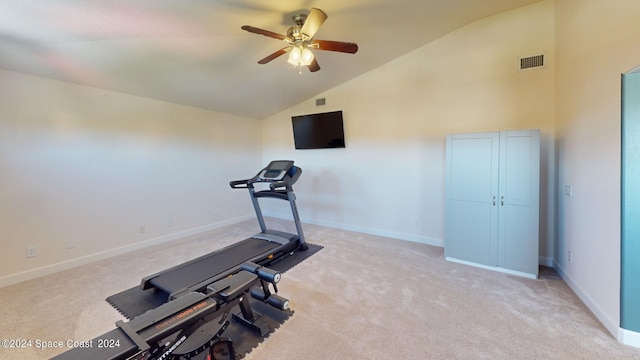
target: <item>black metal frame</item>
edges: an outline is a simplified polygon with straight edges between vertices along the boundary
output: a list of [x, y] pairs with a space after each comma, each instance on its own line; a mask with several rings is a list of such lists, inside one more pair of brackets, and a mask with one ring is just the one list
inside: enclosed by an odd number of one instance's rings
[[[52, 360], [106, 359], [115, 360], [143, 359], [147, 360], [161, 358], [163, 354], [172, 354], [184, 340], [195, 333], [202, 324], [222, 317], [224, 319], [234, 306], [240, 305], [241, 314], [233, 314], [235, 318], [261, 335], [266, 335], [270, 330], [260, 314], [252, 310], [248, 297], [254, 293], [253, 289], [262, 288], [266, 296], [255, 298], [282, 310], [286, 310], [287, 300], [268, 291], [270, 284], [277, 291], [276, 284], [280, 279], [280, 274], [254, 263], [244, 263], [241, 271], [231, 276], [207, 286], [207, 293], [192, 292], [137, 317], [128, 322], [118, 321], [115, 329], [91, 340], [92, 346], [72, 349], [52, 358]], [[204, 338], [201, 344], [188, 354], [179, 354], [187, 357], [196, 355], [198, 351], [205, 351], [221, 336], [229, 322], [225, 322], [213, 337]], [[163, 346], [164, 340], [177, 333], [177, 339], [168, 346]], [[111, 346], [107, 346], [106, 339]]]

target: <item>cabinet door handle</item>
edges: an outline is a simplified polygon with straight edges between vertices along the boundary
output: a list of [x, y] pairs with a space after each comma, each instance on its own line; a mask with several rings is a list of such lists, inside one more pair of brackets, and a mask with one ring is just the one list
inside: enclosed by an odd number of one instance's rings
[[496, 198], [494, 195], [492, 199], [493, 206], [496, 206]]
[[501, 206], [504, 206], [504, 196], [501, 196]]

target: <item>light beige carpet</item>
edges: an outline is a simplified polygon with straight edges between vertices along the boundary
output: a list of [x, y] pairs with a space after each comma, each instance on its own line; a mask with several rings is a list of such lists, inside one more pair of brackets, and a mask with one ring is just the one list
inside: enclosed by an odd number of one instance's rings
[[[442, 248], [306, 224], [304, 229], [309, 242], [324, 246], [323, 250], [285, 273], [279, 286], [280, 294], [290, 299], [294, 315], [247, 356], [247, 360], [268, 359], [597, 359], [640, 359], [640, 350], [619, 344], [595, 318], [561, 279], [551, 271], [543, 271], [538, 281], [444, 261]], [[257, 231], [256, 221], [247, 221], [169, 244], [155, 247], [0, 289], [0, 338], [52, 341], [85, 341], [112, 329], [116, 321], [124, 318], [103, 300], [108, 296], [136, 285], [142, 277], [232, 243], [251, 235]], [[0, 349], [0, 359], [46, 359], [66, 349]], [[291, 222], [270, 219], [269, 224], [275, 228], [293, 230]]]

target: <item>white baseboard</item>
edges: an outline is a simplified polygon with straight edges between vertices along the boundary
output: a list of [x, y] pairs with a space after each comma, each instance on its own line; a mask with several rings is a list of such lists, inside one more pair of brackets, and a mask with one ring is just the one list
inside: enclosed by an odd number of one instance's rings
[[480, 268], [495, 271], [504, 273], [514, 275], [520, 276], [532, 279], [538, 279], [537, 275], [508, 269], [502, 268], [495, 266], [489, 266], [458, 259], [449, 257], [444, 257], [448, 261], [455, 262], [461, 264]]
[[21, 272], [0, 277], [0, 288], [66, 270], [116, 256], [157, 245], [180, 239], [244, 221], [251, 219], [252, 215], [245, 216], [218, 222], [154, 238], [124, 246], [95, 253], [49, 265]]
[[[444, 242], [443, 240], [420, 235], [397, 232], [360, 226], [350, 225], [336, 222], [321, 220], [316, 220], [305, 218], [300, 220], [305, 223], [328, 227], [338, 229], [385, 237], [430, 245], [440, 247], [444, 247]], [[291, 216], [286, 216], [280, 213], [265, 212], [263, 216], [266, 216], [280, 219], [291, 220]]]
[[547, 267], [556, 268], [556, 264], [555, 259], [547, 257], [544, 257], [540, 256], [539, 259], [539, 265], [545, 266]]
[[559, 266], [556, 268], [558, 273], [565, 282], [587, 307], [605, 327], [612, 335], [615, 338], [620, 342], [619, 333], [619, 327], [618, 323], [614, 321], [604, 314], [604, 313], [596, 304], [581, 288], [564, 270], [563, 266]]
[[619, 328], [618, 331], [618, 341], [623, 344], [631, 346], [640, 348], [640, 333], [621, 328]]
[[[444, 240], [425, 236], [391, 231], [371, 228], [362, 226], [358, 226], [323, 220], [317, 220], [305, 218], [301, 222], [317, 225], [349, 231], [351, 231], [380, 236], [409, 241], [440, 247], [444, 247]], [[539, 257], [539, 264], [547, 267], [556, 268], [557, 264], [554, 258], [546, 257]], [[264, 216], [287, 220], [291, 220], [291, 215], [288, 216], [281, 213], [271, 212], [263, 212]]]

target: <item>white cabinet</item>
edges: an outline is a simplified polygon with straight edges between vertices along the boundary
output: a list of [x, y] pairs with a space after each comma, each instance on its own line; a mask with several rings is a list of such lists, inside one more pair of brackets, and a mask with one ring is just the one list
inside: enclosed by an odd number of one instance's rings
[[446, 147], [445, 258], [450, 260], [535, 278], [538, 274], [540, 154], [540, 136], [538, 130], [528, 130], [447, 135]]

